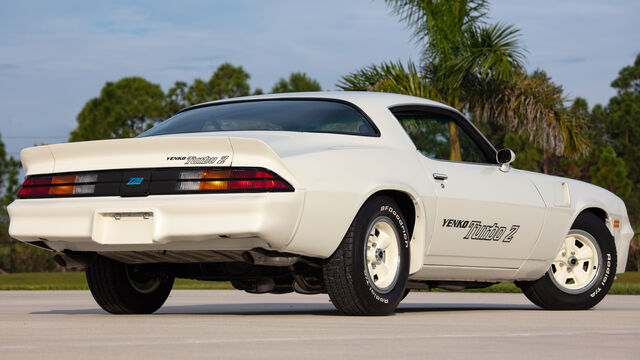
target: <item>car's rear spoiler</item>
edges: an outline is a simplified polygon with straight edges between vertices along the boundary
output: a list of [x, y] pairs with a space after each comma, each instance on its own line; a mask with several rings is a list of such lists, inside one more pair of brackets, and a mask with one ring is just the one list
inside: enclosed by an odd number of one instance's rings
[[21, 157], [25, 175], [47, 174], [80, 171], [118, 169], [184, 167], [210, 167], [249, 166], [266, 168], [275, 172], [295, 186], [295, 180], [276, 153], [265, 143], [259, 139], [239, 138], [231, 138], [223, 136], [161, 136], [153, 137], [104, 140], [36, 146], [22, 150]]

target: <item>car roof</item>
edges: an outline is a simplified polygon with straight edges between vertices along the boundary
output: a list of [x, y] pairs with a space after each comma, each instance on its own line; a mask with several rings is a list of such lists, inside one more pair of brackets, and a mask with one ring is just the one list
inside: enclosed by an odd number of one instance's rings
[[374, 102], [378, 105], [389, 107], [405, 105], [425, 105], [447, 109], [462, 114], [457, 110], [447, 105], [431, 100], [423, 98], [398, 94], [377, 92], [355, 91], [326, 91], [324, 92], [308, 92], [288, 93], [270, 94], [231, 98], [203, 103], [191, 106], [183, 109], [178, 112], [182, 112], [190, 109], [226, 103], [260, 100], [281, 99], [329, 99], [345, 101], [361, 107], [366, 113], [367, 103]]

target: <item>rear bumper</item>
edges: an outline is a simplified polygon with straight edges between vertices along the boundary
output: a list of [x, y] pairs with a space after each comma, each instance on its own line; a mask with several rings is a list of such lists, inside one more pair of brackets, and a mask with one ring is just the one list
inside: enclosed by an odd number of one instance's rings
[[304, 195], [302, 191], [281, 193], [163, 195], [131, 198], [109, 197], [50, 199], [18, 199], [8, 207], [10, 218], [9, 234], [14, 238], [23, 242], [46, 241], [48, 245], [57, 250], [96, 251], [192, 250], [241, 250], [259, 247], [276, 250], [283, 250], [293, 237], [302, 211]]

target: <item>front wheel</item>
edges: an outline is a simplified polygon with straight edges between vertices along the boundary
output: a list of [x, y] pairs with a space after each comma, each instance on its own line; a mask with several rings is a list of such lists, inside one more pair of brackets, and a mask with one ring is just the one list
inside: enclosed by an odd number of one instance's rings
[[612, 236], [601, 219], [590, 213], [583, 213], [576, 221], [567, 235], [561, 248], [546, 274], [541, 278], [532, 282], [516, 282], [530, 301], [543, 308], [555, 310], [579, 310], [588, 309], [599, 303], [609, 291], [615, 277], [617, 256], [614, 241]]
[[168, 297], [173, 285], [174, 277], [168, 273], [155, 271], [143, 266], [134, 266], [115, 261], [102, 256], [97, 256], [94, 262], [86, 269], [86, 276], [90, 291], [98, 304], [106, 311], [113, 314], [149, 314], [154, 312], [162, 306]]
[[398, 304], [404, 297], [409, 268], [409, 233], [404, 216], [394, 199], [382, 196], [367, 200], [355, 218], [338, 248], [323, 266], [324, 283], [332, 302], [337, 309], [348, 315], [386, 315], [394, 312]]

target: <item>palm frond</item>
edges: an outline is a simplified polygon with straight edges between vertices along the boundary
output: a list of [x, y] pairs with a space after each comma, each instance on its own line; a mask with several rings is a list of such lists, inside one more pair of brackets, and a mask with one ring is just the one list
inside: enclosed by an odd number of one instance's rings
[[531, 75], [521, 72], [518, 78], [496, 92], [478, 93], [470, 104], [470, 109], [477, 121], [498, 123], [504, 126], [509, 130], [528, 137], [530, 141], [547, 151], [576, 158], [583, 154], [587, 151], [589, 142], [585, 129], [585, 120], [568, 113], [563, 105], [568, 99], [563, 95], [562, 88], [557, 86], [542, 72], [537, 72]]
[[340, 89], [346, 91], [369, 91], [386, 75], [381, 71], [385, 63], [384, 63], [381, 65], [376, 65], [372, 64], [350, 73], [341, 78], [336, 85]]
[[469, 32], [468, 43], [466, 47], [468, 54], [462, 58], [458, 65], [470, 72], [476, 73], [480, 76], [486, 78], [494, 78], [501, 81], [509, 81], [519, 74], [524, 64], [525, 58], [525, 51], [520, 41], [520, 30], [512, 25], [497, 23], [495, 24], [483, 26], [476, 30]]
[[386, 0], [387, 4], [392, 7], [392, 13], [399, 16], [413, 31], [413, 40], [423, 48], [423, 58], [448, 58], [455, 55], [458, 50], [467, 30], [483, 24], [485, 19], [488, 15], [488, 0]]
[[385, 63], [382, 67], [382, 72], [386, 75], [371, 89], [377, 91], [403, 94], [425, 98], [436, 99], [440, 98], [434, 88], [430, 86], [428, 82], [424, 79], [413, 62], [409, 61], [406, 68], [401, 62], [393, 63]]
[[341, 90], [354, 91], [360, 90], [395, 93], [433, 99], [441, 99], [435, 90], [421, 74], [417, 67], [413, 62], [409, 61], [406, 67], [399, 61], [397, 62], [384, 62], [378, 65], [370, 65], [341, 78], [337, 85]]
[[587, 123], [587, 119], [579, 114], [573, 114], [563, 110], [558, 118], [559, 127], [564, 141], [564, 154], [572, 158], [578, 158], [587, 154], [590, 149], [590, 143], [586, 123]]

